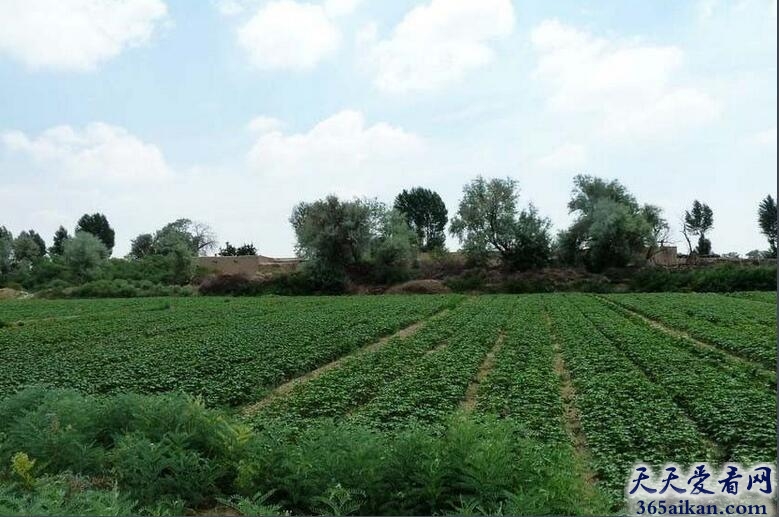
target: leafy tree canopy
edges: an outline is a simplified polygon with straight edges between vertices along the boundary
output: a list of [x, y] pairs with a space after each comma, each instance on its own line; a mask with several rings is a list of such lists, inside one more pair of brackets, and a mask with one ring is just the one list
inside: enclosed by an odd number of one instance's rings
[[64, 248], [64, 242], [71, 237], [70, 236], [66, 229], [62, 226], [59, 226], [53, 237], [52, 245], [49, 249], [49, 254], [52, 256], [59, 256], [63, 254]]
[[[683, 234], [688, 244], [690, 254], [694, 252], [700, 255], [707, 255], [711, 254], [711, 241], [704, 236], [713, 226], [713, 211], [707, 204], [694, 200], [691, 210], [684, 211]], [[697, 235], [699, 238], [695, 250], [693, 249], [689, 235]]]
[[113, 229], [110, 225], [105, 215], [100, 213], [84, 214], [78, 221], [75, 229], [75, 233], [86, 232], [96, 236], [105, 246], [110, 256], [115, 243], [115, 233]]
[[760, 203], [758, 210], [758, 221], [761, 232], [767, 239], [769, 243], [769, 250], [772, 257], [777, 257], [777, 206], [776, 202], [772, 196], [768, 194]]
[[568, 205], [570, 212], [576, 215], [576, 219], [569, 229], [561, 233], [558, 239], [558, 244], [561, 260], [572, 264], [583, 263], [591, 270], [600, 271], [607, 267], [622, 267], [628, 265], [634, 257], [657, 246], [659, 240], [667, 237], [667, 222], [663, 219], [661, 209], [652, 205], [641, 206], [633, 195], [617, 180], [608, 181], [588, 175], [579, 175], [574, 178], [574, 188]]
[[445, 240], [445, 230], [448, 219], [445, 205], [439, 194], [429, 189], [418, 187], [407, 190], [403, 190], [396, 198], [394, 202], [394, 209], [402, 214], [407, 224], [415, 234], [418, 246], [423, 251], [440, 250], [444, 248]]
[[519, 211], [517, 207], [518, 195], [517, 182], [510, 178], [503, 179], [495, 178], [487, 180], [480, 176], [463, 187], [463, 195], [456, 215], [451, 221], [450, 232], [462, 242], [464, 250], [472, 260], [482, 260], [491, 252], [497, 252], [505, 266], [515, 269], [526, 269], [543, 266], [548, 262], [551, 251], [550, 221], [539, 216], [536, 209], [531, 205], [528, 209]]

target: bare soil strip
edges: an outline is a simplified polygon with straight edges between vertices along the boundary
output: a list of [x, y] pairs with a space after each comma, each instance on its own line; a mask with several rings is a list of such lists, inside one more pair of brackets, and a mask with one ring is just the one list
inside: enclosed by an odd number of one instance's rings
[[673, 337], [688, 340], [698, 347], [703, 349], [714, 350], [726, 356], [732, 360], [759, 371], [767, 380], [773, 384], [776, 382], [776, 373], [769, 370], [757, 363], [712, 344], [699, 340], [688, 333], [682, 330], [668, 326], [659, 321], [646, 316], [635, 310], [603, 297], [596, 295], [596, 298], [617, 311], [634, 318], [659, 331]]
[[375, 351], [387, 344], [391, 340], [397, 338], [403, 339], [414, 334], [423, 326], [434, 318], [438, 318], [449, 312], [450, 309], [444, 309], [427, 318], [414, 323], [378, 340], [319, 367], [300, 376], [292, 379], [276, 387], [268, 394], [260, 400], [243, 408], [242, 414], [247, 415], [251, 415], [267, 405], [273, 400], [290, 392], [297, 386], [320, 376], [326, 372], [340, 366], [343, 362], [349, 358], [358, 356]]
[[574, 447], [575, 455], [581, 467], [584, 479], [590, 485], [594, 485], [597, 481], [597, 474], [589, 468], [591, 458], [584, 433], [582, 429], [580, 413], [575, 404], [576, 391], [561, 351], [560, 343], [555, 333], [549, 313], [545, 311], [545, 318], [550, 333], [554, 355], [553, 367], [560, 380], [560, 390], [563, 407], [564, 428]]
[[461, 410], [468, 412], [472, 412], [475, 408], [477, 400], [478, 390], [480, 385], [492, 370], [495, 364], [496, 356], [502, 347], [505, 339], [505, 332], [501, 331], [492, 348], [487, 354], [484, 360], [480, 366], [474, 378], [467, 388], [464, 398], [460, 405]]

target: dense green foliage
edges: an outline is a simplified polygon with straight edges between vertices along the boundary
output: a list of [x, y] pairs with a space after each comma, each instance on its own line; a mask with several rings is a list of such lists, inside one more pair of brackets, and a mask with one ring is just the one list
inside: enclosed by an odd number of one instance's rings
[[532, 205], [520, 211], [518, 207], [518, 186], [516, 181], [510, 178], [486, 180], [480, 176], [463, 187], [463, 198], [460, 202], [456, 216], [452, 219], [450, 232], [462, 242], [464, 250], [473, 263], [485, 263], [490, 253], [498, 253], [505, 268], [520, 270], [542, 267], [549, 262], [551, 253], [551, 223], [548, 219], [541, 217]]
[[[148, 299], [101, 301], [75, 301], [46, 316], [36, 318], [36, 312], [47, 308], [51, 302], [27, 300], [2, 303], [0, 317], [7, 325], [0, 329], [0, 394], [6, 394], [27, 385], [47, 385], [76, 388], [90, 393], [155, 392], [177, 390], [203, 396], [209, 403], [234, 404], [250, 401], [265, 390], [289, 378], [307, 371], [459, 301], [460, 297], [417, 296], [413, 297], [269, 298], [260, 300], [207, 298]], [[86, 313], [75, 317], [70, 311], [74, 305], [85, 309]], [[110, 311], [91, 313], [90, 308], [110, 307]]]
[[656, 247], [668, 228], [667, 222], [662, 218], [660, 209], [652, 205], [641, 206], [633, 195], [617, 179], [608, 182], [600, 178], [584, 175], [574, 177], [574, 189], [568, 205], [569, 211], [576, 216], [575, 222], [558, 236], [558, 252], [562, 262], [573, 265], [583, 264], [593, 271], [602, 271], [609, 267], [623, 267], [636, 261], [637, 257], [642, 259]]
[[779, 232], [779, 228], [777, 225], [777, 207], [776, 202], [771, 195], [767, 195], [761, 202], [758, 209], [758, 221], [761, 233], [765, 236], [768, 241], [769, 245], [770, 256], [776, 258], [777, 254], [777, 232]]
[[396, 196], [394, 203], [394, 209], [403, 215], [406, 222], [415, 234], [417, 239], [416, 244], [423, 251], [443, 250], [445, 245], [445, 230], [448, 219], [448, 213], [444, 203], [439, 194], [429, 189], [418, 187], [408, 190], [404, 190]]
[[115, 242], [115, 231], [110, 225], [105, 215], [100, 213], [93, 214], [85, 214], [77, 221], [74, 233], [76, 234], [83, 232], [88, 233], [100, 240], [107, 250], [109, 256], [112, 252]]
[[777, 269], [775, 265], [765, 266], [745, 266], [726, 264], [714, 266], [671, 270], [663, 268], [649, 268], [641, 270], [631, 277], [629, 285], [631, 291], [646, 292], [690, 291], [699, 292], [771, 291], [776, 291], [777, 285]]
[[4, 514], [22, 513], [157, 514], [183, 514], [185, 509], [202, 509], [227, 504], [248, 513], [343, 514], [378, 514], [493, 513], [501, 511], [509, 514], [572, 513], [581, 508], [594, 512], [603, 507], [575, 481], [566, 457], [539, 443], [518, 437], [510, 422], [453, 418], [436, 436], [417, 428], [398, 433], [382, 433], [355, 425], [323, 422], [301, 432], [282, 426], [252, 433], [239, 423], [186, 397], [121, 395], [109, 398], [86, 397], [75, 392], [28, 390], [0, 403], [0, 510]]

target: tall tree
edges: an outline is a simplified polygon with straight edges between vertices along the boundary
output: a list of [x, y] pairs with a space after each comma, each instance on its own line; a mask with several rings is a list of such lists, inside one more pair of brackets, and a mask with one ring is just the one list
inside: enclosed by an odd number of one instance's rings
[[12, 262], [13, 248], [13, 234], [4, 226], [0, 226], [0, 275], [5, 275], [10, 271]]
[[147, 234], [141, 234], [131, 241], [131, 246], [129, 254], [129, 257], [133, 259], [141, 259], [149, 255], [153, 254], [154, 238], [151, 234], [145, 233]]
[[777, 255], [777, 206], [776, 202], [772, 196], [768, 194], [760, 203], [758, 210], [758, 220], [761, 231], [768, 241], [769, 245], [770, 256], [775, 258]]
[[456, 216], [451, 221], [450, 232], [462, 242], [464, 250], [472, 260], [482, 260], [491, 252], [497, 252], [504, 266], [514, 269], [526, 269], [542, 266], [548, 262], [551, 251], [550, 221], [539, 216], [536, 209], [532, 205], [527, 209], [518, 211], [518, 186], [516, 181], [510, 178], [501, 179], [495, 178], [487, 180], [479, 176], [463, 187], [463, 197], [460, 202]]
[[634, 257], [657, 245], [656, 237], [663, 234], [663, 221], [659, 209], [650, 205], [641, 206], [627, 188], [616, 180], [608, 181], [588, 175], [579, 175], [574, 178], [574, 188], [571, 199], [568, 204], [569, 211], [576, 215], [576, 219], [569, 229], [561, 233], [558, 240], [561, 258], [568, 263], [583, 263], [591, 270], [600, 271], [607, 267], [622, 267], [628, 265]]
[[206, 255], [215, 249], [217, 245], [216, 236], [212, 229], [207, 224], [190, 220], [186, 218], [182, 218], [168, 224], [156, 233], [154, 237], [155, 243], [155, 253], [160, 254], [165, 254], [161, 249], [173, 241], [183, 241], [190, 249], [192, 254], [201, 256]]
[[46, 251], [45, 243], [37, 232], [31, 230], [27, 231], [23, 231], [14, 239], [13, 246], [14, 261], [18, 262], [26, 260], [32, 261], [45, 255]]
[[79, 281], [84, 281], [92, 278], [97, 268], [109, 255], [108, 249], [102, 241], [96, 236], [89, 232], [77, 232], [74, 237], [65, 241], [63, 245], [63, 260], [73, 276]]
[[84, 232], [90, 233], [99, 239], [105, 246], [110, 256], [115, 243], [115, 233], [113, 229], [110, 225], [105, 215], [98, 213], [92, 214], [84, 214], [78, 221], [75, 229], [75, 233]]
[[53, 237], [52, 245], [49, 249], [49, 254], [52, 256], [61, 256], [64, 250], [64, 242], [71, 237], [70, 236], [66, 229], [62, 226], [60, 226], [55, 233]]
[[[711, 254], [711, 241], [704, 236], [713, 226], [713, 211], [707, 204], [694, 200], [691, 210], [685, 211], [684, 220], [683, 233], [688, 243], [690, 255], [694, 251], [699, 255], [707, 255]], [[689, 235], [693, 235], [699, 237], [695, 251], [692, 247]]]
[[668, 241], [670, 234], [670, 227], [667, 221], [663, 216], [663, 212], [661, 208], [650, 204], [645, 204], [641, 210], [643, 216], [649, 224], [652, 232], [652, 237], [647, 248], [646, 258], [649, 259], [655, 255]]
[[403, 215], [407, 224], [417, 236], [417, 244], [422, 251], [430, 251], [444, 248], [445, 240], [445, 230], [448, 219], [446, 206], [438, 193], [426, 188], [416, 187], [408, 191], [404, 189], [394, 200], [394, 209]]
[[347, 266], [369, 258], [371, 240], [378, 234], [383, 208], [380, 203], [370, 200], [356, 199], [352, 201], [342, 201], [331, 195], [324, 199], [309, 203], [300, 203], [294, 207], [290, 220], [296, 235], [296, 250], [298, 255], [336, 273], [343, 273]]

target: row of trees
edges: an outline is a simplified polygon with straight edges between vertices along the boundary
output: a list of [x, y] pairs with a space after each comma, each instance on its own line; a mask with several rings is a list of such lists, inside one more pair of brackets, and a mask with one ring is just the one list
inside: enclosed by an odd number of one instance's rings
[[[194, 272], [194, 256], [210, 253], [216, 246], [216, 236], [207, 225], [186, 219], [179, 219], [170, 223], [153, 233], [142, 234], [132, 240], [130, 254], [124, 259], [111, 259], [116, 234], [104, 214], [96, 213], [83, 215], [77, 222], [72, 236], [62, 225], [54, 234], [51, 247], [47, 248], [43, 239], [35, 230], [22, 231], [15, 237], [4, 227], [0, 227], [0, 285], [11, 283], [29, 287], [39, 287], [48, 285], [54, 281], [69, 284], [78, 284], [97, 279], [116, 279], [147, 280], [157, 283], [180, 285], [190, 281]], [[241, 247], [241, 253], [249, 252], [247, 247]]]
[[[511, 270], [523, 270], [545, 266], [555, 259], [563, 265], [584, 266], [593, 271], [601, 271], [610, 267], [622, 267], [650, 259], [669, 241], [670, 227], [659, 206], [641, 203], [620, 183], [586, 175], [574, 177], [574, 186], [568, 208], [575, 218], [570, 227], [553, 236], [549, 219], [541, 216], [532, 203], [521, 208], [518, 183], [510, 178], [486, 179], [480, 176], [466, 184], [455, 216], [449, 221], [446, 207], [438, 194], [428, 189], [416, 188], [400, 192], [391, 208], [375, 200], [360, 199], [344, 201], [332, 196], [310, 203], [296, 205], [290, 220], [296, 234], [298, 255], [305, 258], [310, 272], [321, 278], [332, 280], [341, 279], [361, 265], [372, 267], [377, 281], [401, 277], [408, 269], [419, 251], [435, 252], [444, 250], [446, 225], [450, 234], [458, 239], [471, 263], [482, 264], [496, 255], [504, 267]], [[707, 237], [714, 224], [713, 210], [696, 199], [683, 216], [682, 232], [691, 255], [710, 255], [712, 242]], [[759, 204], [758, 219], [761, 231], [767, 238], [770, 249], [763, 255], [776, 257], [777, 211], [775, 200], [769, 195]]]

